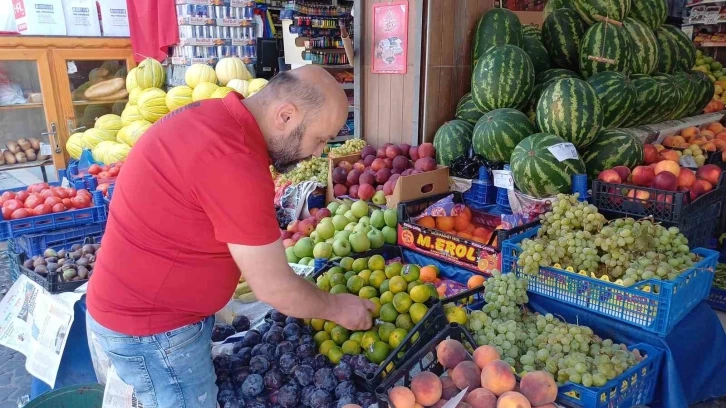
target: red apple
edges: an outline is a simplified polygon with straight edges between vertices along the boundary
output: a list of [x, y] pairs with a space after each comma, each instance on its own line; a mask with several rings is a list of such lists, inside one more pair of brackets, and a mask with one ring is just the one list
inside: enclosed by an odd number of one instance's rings
[[281, 237], [283, 240], [291, 238], [294, 234], [293, 232], [285, 230], [281, 230]]
[[612, 170], [616, 171], [620, 176], [620, 177], [623, 182], [627, 181], [631, 173], [630, 169], [628, 167], [624, 166], [617, 166], [612, 169]]
[[386, 158], [384, 159], [385, 167], [390, 168], [392, 168], [392, 165], [393, 159], [389, 158]]
[[295, 242], [292, 238], [288, 238], [283, 240], [283, 244], [284, 248], [288, 248], [289, 247], [294, 246]]
[[297, 220], [293, 220], [287, 227], [287, 231], [289, 231], [293, 233], [293, 234], [298, 231], [297, 226], [298, 222]]
[[708, 164], [701, 167], [697, 170], [696, 174], [696, 178], [701, 179], [708, 181], [711, 185], [715, 186], [718, 185], [721, 173], [721, 169], [716, 165], [712, 164]]
[[329, 209], [325, 208], [321, 208], [314, 214], [317, 221], [319, 222], [323, 219], [329, 217], [331, 217], [331, 212]]
[[360, 176], [357, 184], [361, 185], [364, 184], [368, 184], [373, 185], [375, 182], [375, 177], [376, 179], [375, 173], [371, 170], [366, 170]]
[[375, 155], [369, 155], [364, 157], [363, 163], [366, 167], [370, 167], [376, 158]]
[[382, 184], [377, 186], [376, 187], [376, 191], [383, 191], [384, 187], [384, 185]]
[[295, 233], [292, 238], [293, 242], [296, 242], [305, 236], [304, 234], [297, 232], [299, 233]]
[[315, 227], [314, 225], [310, 220], [306, 219], [298, 223], [298, 232], [306, 236], [308, 236], [314, 231]]
[[671, 208], [671, 207], [673, 200], [673, 196], [664, 194], [663, 195], [662, 193], [657, 195], [656, 200], [656, 207], [660, 210], [662, 210], [666, 208]]
[[383, 168], [376, 172], [376, 183], [381, 185], [388, 181], [391, 176], [391, 170], [387, 168]]
[[372, 163], [370, 167], [371, 167], [372, 170], [377, 172], [378, 171], [381, 169], [386, 167], [385, 162], [384, 160], [380, 158], [376, 158]]
[[377, 157], [382, 159], [387, 157], [386, 154], [386, 149], [385, 147], [381, 147], [377, 149]]
[[345, 169], [346, 172], [350, 172], [353, 167], [352, 163], [344, 160], [340, 162], [339, 162], [337, 166], [341, 168]]
[[376, 149], [369, 145], [366, 145], [361, 151], [361, 157], [366, 157], [370, 155], [373, 155], [375, 159], [375, 156], [377, 153]]
[[343, 196], [347, 194], [348, 190], [347, 186], [344, 184], [335, 184], [333, 192], [335, 197], [338, 197]]
[[348, 192], [348, 195], [352, 198], [357, 199], [359, 198], [358, 193], [359, 189], [359, 185], [356, 184], [356, 185], [351, 186]]
[[652, 184], [653, 188], [665, 190], [670, 191], [676, 191], [678, 186], [678, 179], [675, 175], [668, 171], [663, 171], [655, 175]]
[[357, 169], [353, 169], [348, 173], [346, 181], [346, 186], [349, 187], [355, 184], [358, 184], [362, 171]]
[[401, 149], [398, 148], [398, 146], [392, 145], [386, 147], [386, 156], [391, 159], [395, 158], [397, 156], [401, 155]]
[[333, 182], [339, 184], [345, 184], [347, 179], [348, 172], [343, 168], [339, 167], [337, 167], [333, 169], [332, 174]]
[[598, 180], [608, 183], [612, 183], [619, 184], [623, 181], [619, 173], [612, 169], [608, 169], [610, 170], [605, 170], [599, 173]]
[[647, 164], [657, 163], [659, 160], [659, 153], [656, 147], [650, 144], [645, 144], [643, 145], [644, 151], [644, 162], [647, 166]]
[[679, 189], [682, 188], [689, 189], [693, 185], [696, 180], [696, 176], [693, 171], [687, 168], [681, 168], [680, 172], [678, 176], [678, 185]]
[[417, 146], [411, 146], [409, 150], [409, 156], [411, 160], [415, 162], [417, 160], [420, 158], [418, 154], [418, 151], [419, 147]]
[[383, 187], [384, 194], [387, 196], [392, 194], [395, 186], [395, 181], [393, 181], [389, 179], [390, 180], [386, 182]]
[[360, 162], [355, 162], [357, 163], [353, 164], [353, 168], [354, 170], [358, 170], [362, 172], [364, 171], [366, 166], [365, 166], [363, 162], [362, 161]]
[[409, 151], [411, 147], [410, 145], [406, 143], [403, 143], [399, 145], [398, 146], [401, 151], [401, 154], [406, 157], [410, 156], [409, 155]]
[[636, 166], [632, 173], [632, 180], [633, 184], [646, 187], [651, 185], [652, 182], [655, 175], [654, 169], [650, 167], [646, 166]]
[[628, 192], [627, 197], [636, 200], [645, 201], [649, 198], [650, 194], [646, 191], [642, 190], [632, 189]]
[[409, 164], [409, 160], [404, 156], [400, 155], [402, 156], [396, 156], [392, 161], [392, 168], [398, 169], [402, 171], [408, 168]]
[[[431, 157], [422, 157], [415, 162], [414, 166], [414, 170], [421, 172], [431, 171], [436, 169], [436, 160]], [[412, 172], [412, 174], [418, 174], [413, 172]]]
[[372, 185], [368, 184], [362, 184], [359, 186], [358, 193], [358, 198], [364, 201], [368, 201], [372, 198], [375, 193], [375, 189]]

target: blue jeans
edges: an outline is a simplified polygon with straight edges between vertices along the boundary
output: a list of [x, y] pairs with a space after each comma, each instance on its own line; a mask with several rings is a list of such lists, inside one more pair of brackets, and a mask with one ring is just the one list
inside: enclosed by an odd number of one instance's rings
[[211, 357], [211, 333], [215, 317], [208, 317], [197, 323], [155, 335], [145, 336], [131, 336], [112, 331], [102, 326], [87, 313], [86, 318], [89, 343], [93, 335], [96, 345], [103, 350], [96, 349], [96, 353], [105, 352], [120, 378], [127, 384], [133, 386], [136, 397], [145, 408], [217, 408], [217, 387], [215, 383], [216, 377]]

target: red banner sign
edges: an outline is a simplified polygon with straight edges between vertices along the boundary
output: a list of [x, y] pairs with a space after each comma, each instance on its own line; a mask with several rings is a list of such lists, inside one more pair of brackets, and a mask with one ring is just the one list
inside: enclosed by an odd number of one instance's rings
[[401, 74], [406, 74], [407, 70], [408, 10], [408, 0], [388, 3], [373, 4], [373, 38], [372, 73]]

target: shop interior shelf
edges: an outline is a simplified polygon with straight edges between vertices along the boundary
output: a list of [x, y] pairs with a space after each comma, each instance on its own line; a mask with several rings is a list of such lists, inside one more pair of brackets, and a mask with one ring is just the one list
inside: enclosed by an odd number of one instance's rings
[[7, 105], [0, 106], [0, 110], [7, 110], [24, 109], [41, 108], [44, 106], [43, 103], [27, 103], [23, 104], [19, 104]]

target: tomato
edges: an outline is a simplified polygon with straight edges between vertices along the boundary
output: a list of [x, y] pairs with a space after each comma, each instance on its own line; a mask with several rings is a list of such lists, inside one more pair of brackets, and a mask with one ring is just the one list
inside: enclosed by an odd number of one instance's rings
[[28, 217], [32, 215], [31, 210], [30, 210], [26, 208], [20, 208], [14, 211], [13, 211], [10, 218], [13, 219], [19, 219]]
[[16, 197], [16, 193], [11, 191], [6, 191], [0, 196], [0, 200], [1, 198], [3, 202], [11, 199], [15, 199]]
[[96, 189], [96, 191], [101, 191], [105, 197], [106, 195], [107, 197], [107, 192], [109, 187], [109, 183], [102, 183], [101, 185], [100, 183]]
[[10, 209], [6, 207], [5, 207], [3, 208], [2, 209], [2, 216], [4, 220], [9, 220], [13, 211], [13, 210]]
[[54, 196], [50, 196], [52, 197], [47, 197], [44, 202], [44, 204], [50, 205], [51, 207], [56, 204], [59, 203], [63, 204], [62, 203], [62, 199], [60, 197]]
[[63, 203], [57, 203], [52, 206], [52, 211], [53, 213], [57, 213], [62, 212], [66, 210], [66, 208]]
[[119, 173], [119, 168], [115, 167], [112, 167], [108, 172], [109, 176], [112, 177], [117, 177]]
[[65, 188], [61, 187], [57, 187], [53, 190], [57, 193], [55, 194], [62, 199], [65, 198], [69, 198], [69, 194], [68, 192]]
[[80, 189], [79, 191], [78, 189], [76, 196], [83, 195], [87, 196], [90, 199], [92, 196], [91, 192], [86, 189]]
[[71, 200], [73, 208], [79, 209], [86, 208], [90, 207], [90, 198], [85, 196], [86, 195], [79, 194]]
[[41, 192], [40, 195], [43, 199], [46, 199], [50, 197], [58, 197], [58, 193], [55, 190], [51, 189], [46, 189]]
[[26, 200], [30, 193], [26, 191], [21, 191], [16, 194], [16, 199], [22, 201], [20, 202], [24, 202]]
[[110, 173], [107, 171], [101, 171], [103, 172], [99, 173], [97, 177], [100, 178], [105, 179], [110, 177]]
[[42, 204], [35, 207], [33, 211], [35, 215], [42, 215], [51, 213], [53, 207], [47, 204]]
[[72, 199], [70, 198], [63, 198], [62, 201], [63, 204], [66, 209], [68, 209], [72, 208]]
[[66, 189], [69, 198], [75, 197], [77, 193], [77, 191], [76, 189], [71, 187], [67, 187]]
[[24, 206], [23, 202], [17, 199], [12, 199], [5, 201], [2, 205], [3, 209], [8, 208], [12, 210], [10, 211], [14, 211], [19, 208], [23, 208]]
[[96, 164], [92, 164], [88, 169], [88, 173], [94, 175], [96, 175], [102, 171], [102, 169], [100, 165]]
[[45, 189], [47, 189], [51, 187], [46, 183], [35, 183], [37, 184], [30, 185], [27, 190], [28, 192], [33, 193], [39, 193]]
[[107, 172], [109, 171], [110, 167], [111, 166], [105, 165], [103, 166], [102, 167], [102, 171]]
[[43, 203], [45, 199], [38, 194], [34, 193], [33, 193], [29, 195], [29, 196], [25, 201], [25, 207], [28, 208], [34, 208]]

